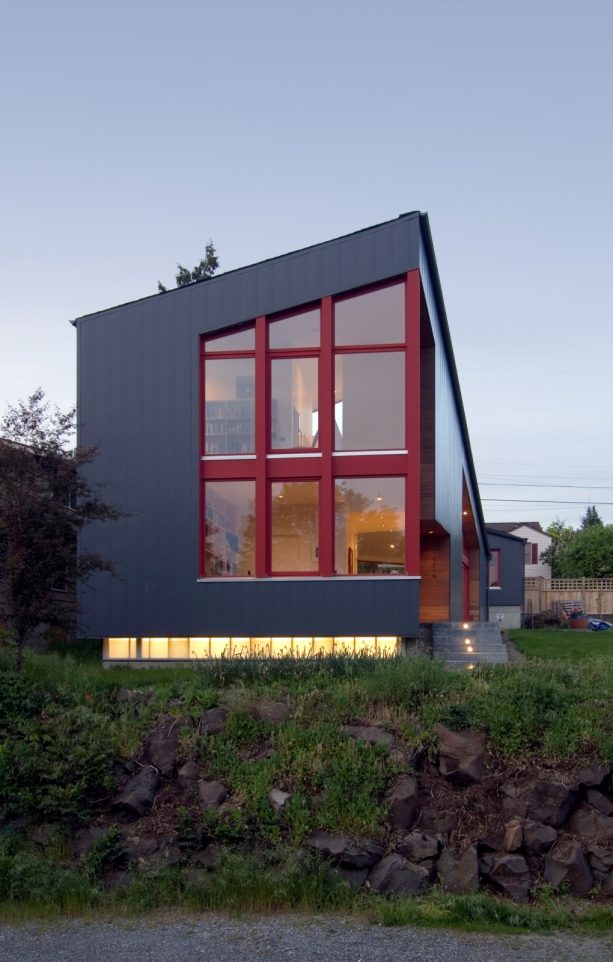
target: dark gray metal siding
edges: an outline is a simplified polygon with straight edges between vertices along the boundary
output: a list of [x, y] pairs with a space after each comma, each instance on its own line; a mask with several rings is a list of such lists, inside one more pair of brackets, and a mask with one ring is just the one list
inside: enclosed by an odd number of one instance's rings
[[[452, 620], [461, 620], [463, 605], [462, 560], [462, 481], [465, 476], [475, 520], [481, 516], [479, 494], [473, 476], [472, 466], [463, 435], [460, 413], [461, 398], [457, 395], [453, 379], [453, 359], [449, 357], [444, 334], [446, 319], [442, 317], [435, 288], [436, 282], [426, 245], [421, 243], [419, 266], [422, 285], [430, 319], [435, 346], [435, 518], [450, 535], [450, 608]], [[484, 532], [477, 521], [477, 531], [480, 543], [480, 600], [481, 618], [485, 620], [487, 609], [487, 580], [488, 568], [487, 549]]]
[[511, 536], [505, 536], [488, 527], [487, 534], [490, 549], [501, 550], [500, 566], [501, 578], [501, 587], [496, 589], [489, 589], [488, 594], [490, 604], [498, 606], [521, 606], [524, 602], [524, 540]]
[[198, 583], [199, 335], [400, 274], [418, 267], [419, 215], [409, 216], [309, 249], [213, 278], [209, 281], [78, 319], [78, 396], [81, 445], [99, 445], [99, 454], [91, 467], [91, 481], [104, 485], [104, 496], [128, 513], [118, 522], [90, 527], [84, 534], [80, 545], [117, 562], [118, 579], [101, 574], [81, 594], [81, 633], [92, 636], [322, 635], [362, 634], [413, 635], [417, 632], [419, 582], [396, 579], [352, 582], [292, 581]]

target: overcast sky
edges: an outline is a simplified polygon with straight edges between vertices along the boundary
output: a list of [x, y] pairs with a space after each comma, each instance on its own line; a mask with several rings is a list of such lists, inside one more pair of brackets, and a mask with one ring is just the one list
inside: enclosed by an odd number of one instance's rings
[[377, 0], [52, 0], [0, 0], [0, 409], [42, 386], [51, 400], [66, 408], [75, 398], [75, 334], [68, 319], [155, 292], [158, 279], [173, 287], [176, 262], [196, 264], [212, 236], [224, 271], [334, 237], [418, 209], [429, 212], [486, 520], [564, 520], [577, 525], [587, 503], [596, 503], [604, 520], [613, 522], [612, 346], [613, 4], [610, 0]]

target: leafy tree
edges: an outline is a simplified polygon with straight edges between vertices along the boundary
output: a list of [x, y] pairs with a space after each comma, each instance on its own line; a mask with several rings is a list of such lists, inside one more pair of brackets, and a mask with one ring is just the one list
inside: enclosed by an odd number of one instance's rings
[[552, 570], [552, 577], [562, 577], [560, 569], [561, 559], [566, 547], [572, 540], [576, 533], [574, 528], [565, 524], [562, 520], [557, 519], [546, 529], [552, 540], [551, 546], [541, 553], [540, 558], [541, 563], [550, 565]]
[[589, 525], [575, 532], [573, 536], [564, 546], [558, 558], [558, 577], [575, 578], [579, 577], [596, 578], [613, 578], [613, 525], [605, 525], [601, 523]]
[[0, 421], [0, 624], [7, 628], [15, 645], [17, 669], [22, 669], [25, 642], [40, 625], [54, 625], [68, 632], [73, 631], [76, 623], [76, 600], [73, 592], [59, 592], [55, 588], [88, 579], [95, 571], [113, 571], [113, 565], [95, 553], [76, 552], [77, 535], [89, 522], [114, 520], [121, 515], [116, 508], [105, 503], [84, 477], [83, 470], [95, 456], [94, 448], [69, 449], [75, 426], [75, 411], [62, 412], [49, 406], [40, 388], [27, 399], [8, 409]]
[[[182, 287], [187, 286], [201, 280], [206, 280], [212, 277], [219, 266], [219, 261], [213, 241], [210, 238], [205, 248], [205, 255], [196, 266], [191, 270], [177, 263], [176, 283], [178, 287]], [[158, 280], [158, 293], [164, 293], [168, 289]]]
[[588, 506], [586, 512], [581, 521], [580, 527], [583, 529], [594, 526], [602, 526], [603, 522], [595, 506]]

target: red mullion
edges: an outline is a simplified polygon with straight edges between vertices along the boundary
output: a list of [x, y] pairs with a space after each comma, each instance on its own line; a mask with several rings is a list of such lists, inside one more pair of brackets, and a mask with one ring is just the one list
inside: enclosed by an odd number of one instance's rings
[[330, 295], [321, 300], [321, 349], [319, 375], [319, 445], [322, 455], [321, 459], [314, 459], [319, 465], [321, 479], [320, 487], [319, 540], [319, 563], [321, 576], [330, 577], [335, 574], [334, 559], [334, 495], [333, 472], [334, 410], [334, 360], [333, 337], [333, 301]]
[[336, 457], [332, 457], [332, 474], [334, 478], [355, 477], [368, 477], [407, 476], [407, 456], [400, 454], [387, 455], [365, 456], [361, 455]]
[[255, 571], [257, 578], [264, 578], [268, 573], [268, 531], [269, 505], [266, 456], [269, 441], [268, 394], [267, 334], [266, 316], [259, 316], [255, 323], [255, 342], [256, 346], [255, 363], [255, 434], [256, 438], [255, 449], [256, 506]]
[[254, 350], [233, 350], [216, 352], [206, 351], [204, 347], [201, 350], [201, 356], [207, 360], [253, 357], [254, 355]]
[[420, 487], [420, 408], [421, 398], [420, 375], [420, 321], [421, 287], [419, 270], [407, 272], [405, 284], [406, 375], [406, 446], [408, 450], [406, 476], [406, 499], [405, 516], [406, 534], [405, 543], [406, 555], [405, 562], [407, 575], [420, 575], [420, 516], [421, 510]]
[[199, 577], [204, 577], [205, 573], [205, 522], [204, 489], [205, 468], [202, 458], [205, 452], [205, 392], [204, 375], [205, 371], [204, 360], [204, 340], [201, 336], [200, 341], [199, 376], [199, 413], [198, 422], [200, 459], [198, 469], [198, 514], [199, 548], [198, 563]]
[[334, 354], [355, 353], [371, 353], [394, 352], [401, 352], [405, 350], [406, 346], [404, 342], [389, 344], [371, 344], [373, 343], [358, 345], [337, 345], [334, 349]]
[[222, 460], [217, 460], [206, 458], [201, 463], [202, 480], [253, 480], [257, 474], [256, 460], [252, 459], [243, 459], [237, 458], [235, 459], [229, 458]]
[[320, 348], [281, 348], [277, 349], [271, 349], [269, 352], [269, 360], [287, 358], [291, 359], [305, 357], [318, 357], [320, 353]]
[[321, 476], [322, 464], [322, 458], [307, 459], [293, 458], [283, 459], [269, 458], [267, 461], [267, 476], [269, 481], [296, 480], [319, 480]]

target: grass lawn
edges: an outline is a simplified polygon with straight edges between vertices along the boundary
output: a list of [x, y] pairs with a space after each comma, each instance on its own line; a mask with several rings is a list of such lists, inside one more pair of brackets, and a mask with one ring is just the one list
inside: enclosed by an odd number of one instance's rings
[[550, 629], [538, 629], [534, 630], [509, 630], [509, 637], [526, 656], [533, 658], [580, 661], [597, 657], [604, 657], [613, 661], [613, 631], [600, 632]]

